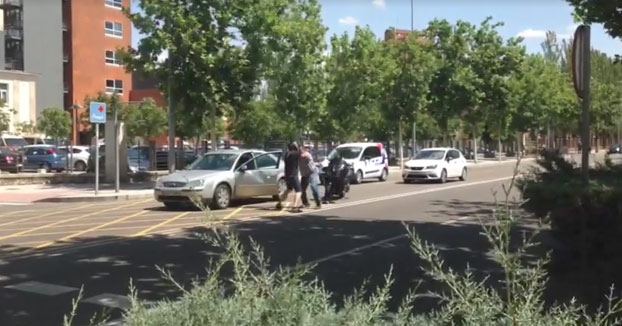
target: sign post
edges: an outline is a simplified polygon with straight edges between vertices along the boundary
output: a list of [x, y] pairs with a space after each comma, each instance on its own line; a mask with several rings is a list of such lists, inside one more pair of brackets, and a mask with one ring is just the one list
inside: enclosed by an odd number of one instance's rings
[[574, 87], [578, 97], [582, 99], [582, 122], [581, 127], [582, 163], [582, 175], [585, 183], [589, 182], [589, 155], [591, 147], [590, 130], [590, 82], [591, 72], [590, 53], [591, 49], [590, 40], [590, 26], [586, 25], [579, 25], [574, 34], [574, 39], [572, 47], [572, 71]]
[[102, 124], [106, 122], [106, 103], [100, 102], [90, 102], [89, 113], [90, 122], [95, 125], [95, 195], [98, 195], [99, 189], [99, 124]]

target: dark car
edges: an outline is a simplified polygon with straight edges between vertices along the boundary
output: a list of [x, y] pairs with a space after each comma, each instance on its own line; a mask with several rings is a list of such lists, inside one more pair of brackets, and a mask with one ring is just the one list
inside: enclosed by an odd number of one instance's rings
[[21, 165], [20, 159], [20, 155], [18, 152], [12, 151], [6, 148], [0, 148], [0, 171], [7, 171], [15, 173], [19, 172]]
[[608, 150], [608, 154], [622, 154], [622, 144], [614, 144], [616, 145], [612, 145]]

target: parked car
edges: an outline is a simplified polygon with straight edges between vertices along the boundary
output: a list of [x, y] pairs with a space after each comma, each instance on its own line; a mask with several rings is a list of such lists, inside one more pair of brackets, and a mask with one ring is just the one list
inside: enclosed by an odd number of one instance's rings
[[415, 158], [407, 162], [402, 173], [402, 178], [405, 183], [409, 183], [416, 180], [435, 180], [443, 184], [449, 178], [458, 178], [462, 181], [466, 180], [467, 172], [466, 160], [462, 154], [457, 149], [451, 148], [431, 148], [420, 151]]
[[[57, 148], [57, 153], [66, 157], [68, 156], [72, 166], [75, 171], [87, 171], [88, 162], [90, 157], [90, 148], [87, 146], [71, 146], [69, 147], [63, 146]], [[68, 154], [68, 150], [70, 150], [73, 152]]]
[[30, 145], [24, 147], [23, 170], [31, 170], [44, 169], [48, 172], [54, 170], [60, 172], [64, 170], [66, 166], [66, 159], [64, 154], [61, 156], [53, 145]]
[[60, 146], [64, 145], [69, 141], [65, 140], [57, 140], [40, 135], [27, 135], [23, 136], [24, 140], [29, 144], [27, 145], [51, 145]]
[[11, 150], [14, 151], [18, 151], [22, 149], [23, 147], [28, 145], [28, 144], [24, 138], [19, 136], [7, 134], [2, 134], [2, 136], [0, 136], [0, 147], [6, 147]]
[[[381, 143], [349, 143], [338, 146], [334, 151], [337, 153], [349, 164], [354, 168], [354, 175], [351, 181], [356, 184], [360, 183], [365, 179], [377, 178], [381, 181], [387, 181], [389, 171], [387, 154]], [[328, 166], [328, 157], [322, 163], [323, 168]], [[332, 158], [333, 152], [327, 156]]]
[[149, 147], [137, 147], [139, 146], [128, 149], [128, 160], [129, 170], [133, 173], [148, 171], [151, 169], [151, 163], [149, 155]]
[[276, 196], [285, 190], [284, 171], [284, 164], [280, 164], [282, 152], [271, 152], [240, 150], [218, 150], [204, 155], [191, 164], [188, 168], [160, 178], [156, 182], [154, 193], [155, 199], [163, 204], [168, 208], [177, 208], [185, 204], [189, 204], [194, 197], [217, 209], [227, 208], [234, 199], [262, 196]]
[[7, 171], [17, 173], [21, 169], [20, 154], [7, 148], [0, 148], [0, 171]]
[[613, 144], [608, 150], [608, 154], [622, 154], [622, 144]]

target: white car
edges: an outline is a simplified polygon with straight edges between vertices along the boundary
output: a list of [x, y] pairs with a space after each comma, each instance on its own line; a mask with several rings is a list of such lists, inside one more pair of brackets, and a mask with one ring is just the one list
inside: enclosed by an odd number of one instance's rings
[[354, 173], [352, 182], [356, 184], [360, 183], [365, 179], [377, 178], [381, 181], [387, 181], [389, 171], [388, 160], [388, 156], [381, 143], [348, 143], [338, 146], [322, 163], [323, 168], [328, 166], [329, 158], [333, 157], [333, 152], [337, 152], [348, 164], [352, 165]]
[[402, 177], [405, 183], [409, 183], [418, 180], [434, 180], [443, 183], [449, 178], [458, 178], [462, 181], [466, 180], [467, 174], [467, 165], [466, 160], [459, 150], [452, 148], [429, 148], [421, 151], [412, 159], [405, 163], [405, 166], [402, 172]]
[[[71, 162], [75, 171], [86, 171], [88, 165], [90, 154], [90, 148], [87, 146], [69, 146], [71, 147], [64, 146], [60, 146], [56, 149], [58, 154], [64, 156], [69, 156]], [[72, 153], [67, 153], [68, 150], [72, 150]]]

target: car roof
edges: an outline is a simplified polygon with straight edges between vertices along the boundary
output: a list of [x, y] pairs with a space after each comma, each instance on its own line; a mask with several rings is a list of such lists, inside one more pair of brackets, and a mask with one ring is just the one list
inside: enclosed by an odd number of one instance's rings
[[427, 148], [421, 149], [421, 151], [436, 150], [441, 150], [445, 151], [450, 150], [456, 150], [458, 149], [447, 147], [434, 147], [432, 148]]
[[[35, 145], [27, 145], [23, 147], [25, 148], [44, 148], [55, 147], [55, 145], [51, 144], [39, 144]], [[61, 147], [60, 145], [59, 147]]]
[[379, 142], [356, 142], [352, 143], [345, 143], [338, 146], [337, 147], [337, 148], [342, 147], [363, 147], [374, 146], [378, 146]]

